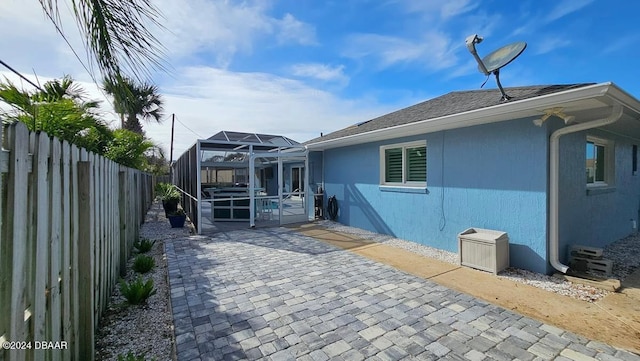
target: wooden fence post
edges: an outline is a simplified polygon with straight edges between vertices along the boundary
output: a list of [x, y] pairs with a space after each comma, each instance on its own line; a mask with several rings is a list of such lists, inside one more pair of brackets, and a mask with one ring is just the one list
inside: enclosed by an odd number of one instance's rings
[[[9, 148], [10, 152], [8, 185], [8, 189], [13, 190], [8, 193], [6, 210], [12, 211], [7, 213], [4, 226], [8, 228], [6, 234], [10, 244], [4, 249], [2, 264], [7, 264], [9, 269], [0, 277], [9, 277], [8, 282], [2, 282], [9, 286], [9, 302], [10, 312], [2, 317], [9, 319], [8, 333], [6, 339], [10, 341], [15, 340], [27, 340], [27, 330], [24, 323], [26, 307], [25, 301], [27, 254], [27, 217], [28, 187], [23, 186], [28, 184], [28, 174], [31, 167], [29, 153], [29, 135], [26, 126], [21, 122], [9, 128]], [[25, 350], [12, 350], [9, 354], [9, 360], [20, 361], [25, 359]]]
[[71, 287], [72, 293], [70, 301], [72, 320], [71, 318], [72, 337], [70, 347], [73, 360], [81, 360], [80, 353], [80, 300], [81, 296], [79, 291], [80, 287], [80, 260], [78, 248], [81, 237], [80, 233], [81, 229], [79, 224], [81, 208], [80, 208], [78, 164], [81, 158], [80, 151], [75, 145], [71, 145], [70, 181], [71, 189], [71, 205], [70, 209], [71, 225], [70, 254], [71, 272]]
[[72, 290], [72, 283], [71, 268], [75, 268], [75, 264], [72, 263], [71, 248], [72, 250], [71, 219], [71, 210], [72, 198], [71, 200], [72, 185], [70, 181], [71, 161], [71, 153], [69, 143], [63, 140], [62, 147], [62, 175], [61, 179], [62, 197], [62, 244], [61, 267], [62, 271], [61, 275], [62, 281], [61, 287], [62, 309], [61, 319], [62, 323], [62, 340], [69, 342], [69, 348], [62, 351], [63, 360], [71, 360], [73, 332], [72, 323], [73, 317], [71, 300]]
[[[32, 227], [36, 230], [35, 241], [32, 246], [35, 250], [35, 254], [33, 282], [34, 291], [33, 298], [33, 314], [32, 321], [35, 340], [47, 340], [46, 329], [47, 311], [47, 293], [50, 288], [49, 279], [49, 241], [51, 237], [49, 225], [50, 213], [49, 196], [50, 192], [49, 185], [50, 180], [48, 163], [50, 152], [50, 141], [46, 133], [32, 134], [34, 138], [33, 152], [35, 157], [34, 168], [32, 172], [32, 186], [35, 186], [35, 196], [31, 207], [34, 214], [35, 223]], [[44, 358], [45, 350], [34, 350], [35, 358]]]
[[[55, 342], [61, 341], [61, 310], [60, 287], [61, 265], [61, 211], [62, 206], [60, 197], [62, 192], [61, 185], [61, 144], [59, 140], [54, 138], [51, 143], [50, 159], [49, 166], [50, 181], [49, 200], [50, 209], [55, 210], [51, 212], [50, 235], [50, 253], [48, 274], [49, 278], [49, 301], [47, 338], [44, 339]], [[60, 361], [61, 352], [58, 350], [49, 350], [52, 361]]]
[[80, 161], [78, 164], [78, 181], [79, 211], [78, 224], [80, 237], [78, 241], [78, 271], [79, 275], [78, 290], [81, 296], [79, 298], [79, 326], [77, 338], [80, 349], [80, 356], [81, 360], [94, 361], [94, 334], [95, 330], [94, 303], [94, 247], [95, 243], [94, 222], [94, 214], [92, 209], [93, 203], [93, 191], [92, 166], [89, 161]]
[[129, 252], [128, 248], [127, 233], [127, 214], [126, 210], [127, 200], [126, 175], [125, 171], [119, 171], [118, 175], [119, 187], [119, 198], [118, 196], [119, 205], [120, 238], [120, 250], [119, 271], [120, 277], [125, 277], [127, 272], [126, 267]]

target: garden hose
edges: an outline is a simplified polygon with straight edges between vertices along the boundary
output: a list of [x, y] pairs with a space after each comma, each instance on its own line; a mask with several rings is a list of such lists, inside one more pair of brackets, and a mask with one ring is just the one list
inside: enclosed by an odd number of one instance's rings
[[334, 221], [336, 220], [338, 213], [338, 203], [335, 195], [332, 196], [328, 198], [328, 207], [327, 211], [331, 220]]

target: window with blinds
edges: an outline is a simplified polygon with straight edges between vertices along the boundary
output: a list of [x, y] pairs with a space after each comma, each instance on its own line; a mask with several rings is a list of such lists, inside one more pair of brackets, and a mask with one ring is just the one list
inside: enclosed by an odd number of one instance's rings
[[390, 149], [385, 149], [385, 182], [390, 183], [401, 183], [403, 180], [403, 152], [402, 148], [394, 148]]
[[608, 140], [587, 136], [586, 149], [586, 180], [587, 186], [604, 186], [613, 184], [613, 174], [614, 160], [612, 159], [613, 149], [613, 142]]
[[381, 162], [381, 184], [386, 185], [419, 186], [426, 186], [426, 142], [415, 142], [383, 146], [380, 148]]
[[421, 147], [408, 148], [405, 150], [406, 162], [406, 182], [426, 182], [426, 145]]

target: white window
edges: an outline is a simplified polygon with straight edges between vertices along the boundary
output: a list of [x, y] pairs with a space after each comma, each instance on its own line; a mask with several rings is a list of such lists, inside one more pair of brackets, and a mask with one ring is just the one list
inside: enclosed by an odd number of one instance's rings
[[614, 172], [613, 167], [613, 143], [610, 141], [588, 136], [586, 144], [586, 181], [588, 186], [603, 186], [612, 185]]
[[380, 185], [426, 187], [426, 141], [420, 141], [414, 142], [390, 145], [380, 147]]

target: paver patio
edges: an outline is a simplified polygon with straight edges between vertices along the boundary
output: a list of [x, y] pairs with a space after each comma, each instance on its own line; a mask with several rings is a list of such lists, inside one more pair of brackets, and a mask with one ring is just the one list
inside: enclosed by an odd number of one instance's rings
[[407, 359], [430, 360], [440, 359], [461, 360], [524, 360], [545, 359], [568, 360], [640, 360], [639, 356], [562, 330], [373, 261], [283, 228], [271, 228], [256, 230], [242, 230], [174, 240], [166, 242], [178, 361], [207, 360], [263, 359], [280, 360], [396, 360]]

